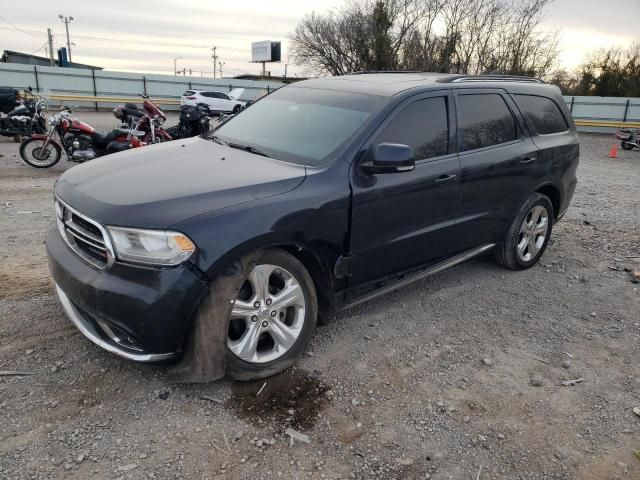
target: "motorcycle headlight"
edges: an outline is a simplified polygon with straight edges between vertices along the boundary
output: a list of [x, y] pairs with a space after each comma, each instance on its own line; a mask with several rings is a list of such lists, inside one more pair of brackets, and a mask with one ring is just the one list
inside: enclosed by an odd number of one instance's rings
[[116, 257], [120, 260], [135, 263], [160, 266], [175, 266], [185, 261], [192, 255], [196, 248], [195, 244], [185, 235], [178, 232], [115, 227], [107, 227], [112, 239]]

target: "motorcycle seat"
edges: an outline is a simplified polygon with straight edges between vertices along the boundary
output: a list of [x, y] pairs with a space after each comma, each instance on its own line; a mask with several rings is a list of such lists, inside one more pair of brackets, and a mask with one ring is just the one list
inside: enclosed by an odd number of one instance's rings
[[125, 129], [115, 129], [105, 134], [95, 133], [92, 138], [94, 146], [101, 150], [105, 150], [110, 142], [114, 141], [117, 137], [122, 136], [128, 135], [129, 131]]

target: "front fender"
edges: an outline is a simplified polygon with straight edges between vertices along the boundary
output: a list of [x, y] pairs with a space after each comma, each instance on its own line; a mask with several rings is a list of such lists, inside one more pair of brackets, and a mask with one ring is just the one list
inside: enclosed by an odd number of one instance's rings
[[291, 251], [302, 249], [313, 255], [323, 267], [330, 271], [344, 249], [349, 229], [349, 190], [346, 182], [339, 184], [333, 176], [344, 179], [342, 167], [347, 168], [346, 164], [338, 164], [340, 171], [328, 172], [324, 175], [311, 175], [300, 186], [289, 192], [236, 205], [194, 217], [174, 225], [170, 229], [183, 232], [195, 242], [198, 248], [193, 260], [197, 267], [210, 278], [214, 278], [240, 258], [253, 251], [276, 246], [290, 247]]
[[57, 146], [60, 150], [64, 152], [65, 150], [62, 146], [54, 137], [50, 137], [46, 134], [41, 134], [35, 133], [26, 139], [35, 140], [45, 140], [49, 137], [49, 143], [51, 143]]
[[156, 134], [156, 136], [160, 136], [167, 140], [173, 140], [173, 138], [167, 131], [163, 129], [160, 129], [155, 132]]

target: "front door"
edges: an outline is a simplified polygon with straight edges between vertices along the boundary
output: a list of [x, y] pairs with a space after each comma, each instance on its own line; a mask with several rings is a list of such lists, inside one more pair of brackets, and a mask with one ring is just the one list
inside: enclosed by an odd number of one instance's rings
[[[460, 167], [453, 136], [455, 117], [452, 107], [452, 98], [448, 91], [420, 95], [404, 101], [393, 111], [372, 137], [363, 158], [352, 165], [351, 178], [353, 200], [350, 245], [352, 256], [350, 263], [350, 285], [357, 286], [414, 267], [432, 263], [451, 254], [458, 206]], [[364, 174], [359, 165], [370, 160], [374, 147], [381, 143], [394, 143], [408, 145], [414, 149], [416, 161], [415, 170], [389, 174]]]

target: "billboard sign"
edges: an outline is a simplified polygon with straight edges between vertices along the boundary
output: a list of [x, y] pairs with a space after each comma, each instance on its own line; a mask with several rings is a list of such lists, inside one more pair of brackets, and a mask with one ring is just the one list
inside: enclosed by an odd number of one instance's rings
[[281, 61], [281, 42], [274, 42], [267, 40], [268, 41], [253, 42], [251, 45], [252, 56], [251, 57], [251, 62], [257, 63], [266, 62], [277, 62]]
[[269, 40], [266, 41], [254, 42], [251, 45], [251, 49], [252, 53], [251, 62], [271, 62], [271, 50], [272, 42]]

